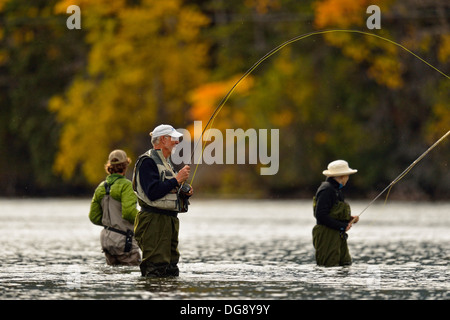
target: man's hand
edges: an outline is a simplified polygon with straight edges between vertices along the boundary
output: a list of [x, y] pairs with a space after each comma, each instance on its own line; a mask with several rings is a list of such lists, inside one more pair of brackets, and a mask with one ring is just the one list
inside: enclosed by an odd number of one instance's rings
[[177, 173], [176, 177], [175, 177], [179, 185], [183, 184], [188, 178], [190, 173], [190, 167], [187, 165], [186, 165]]

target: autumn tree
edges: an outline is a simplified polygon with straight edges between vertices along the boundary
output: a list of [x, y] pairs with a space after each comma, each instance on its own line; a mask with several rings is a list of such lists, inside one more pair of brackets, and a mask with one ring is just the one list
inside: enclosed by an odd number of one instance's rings
[[[194, 121], [201, 120], [204, 126], [214, 110], [233, 85], [259, 58], [288, 39], [317, 30], [333, 29], [358, 30], [363, 32], [334, 32], [308, 37], [283, 48], [259, 65], [233, 92], [214, 121], [214, 127], [220, 129], [280, 129], [280, 165], [275, 176], [260, 176], [259, 165], [243, 165], [199, 166], [195, 188], [201, 195], [206, 190], [224, 196], [309, 197], [323, 177], [321, 172], [329, 161], [343, 157], [361, 172], [352, 179], [347, 191], [361, 197], [383, 188], [433, 142], [447, 131], [450, 118], [449, 74], [450, 38], [447, 1], [350, 0], [167, 0], [70, 1], [66, 0], [0, 0], [0, 150], [0, 177], [7, 182], [0, 189], [0, 194], [34, 194], [58, 189], [62, 194], [97, 183], [104, 176], [103, 165], [109, 152], [115, 148], [125, 149], [133, 159], [149, 147], [148, 133], [157, 125], [165, 122], [181, 128], [191, 128]], [[448, 197], [450, 191], [448, 166], [449, 144], [444, 142], [392, 191], [411, 198]], [[75, 3], [81, 8], [81, 30], [70, 30], [66, 27], [67, 7]], [[381, 10], [381, 30], [366, 29], [367, 6], [377, 4]]]
[[[367, 8], [372, 3], [368, 1], [325, 0], [299, 4], [291, 1], [247, 1], [244, 6], [237, 6], [234, 1], [215, 2], [214, 10], [215, 22], [214, 34], [224, 45], [216, 47], [217, 66], [213, 74], [225, 80], [211, 85], [204, 85], [198, 90], [200, 99], [192, 107], [191, 114], [205, 118], [204, 114], [212, 111], [221, 99], [217, 89], [227, 84], [231, 88], [234, 77], [242, 73], [270, 49], [292, 37], [316, 29], [347, 29], [364, 31], [360, 33], [346, 32], [330, 32], [322, 36], [313, 37], [291, 44], [263, 63], [252, 74], [252, 84], [243, 95], [235, 92], [214, 122], [220, 128], [225, 124], [233, 128], [244, 126], [280, 129], [280, 172], [274, 177], [258, 177], [255, 168], [234, 166], [225, 169], [217, 188], [258, 193], [262, 185], [267, 196], [311, 193], [327, 163], [338, 158], [345, 158], [356, 167], [367, 168], [363, 175], [355, 176], [351, 187], [359, 191], [359, 195], [385, 186], [426, 148], [435, 138], [444, 133], [448, 111], [448, 79], [396, 44], [409, 48], [434, 65], [448, 69], [448, 63], [445, 59], [448, 33], [446, 20], [434, 16], [442, 17], [442, 1], [422, 5], [418, 2], [382, 1], [377, 2], [382, 11], [382, 30], [371, 31], [366, 28]], [[435, 174], [445, 171], [447, 148], [433, 158], [428, 159], [434, 164], [417, 170], [415, 177], [398, 188], [404, 196], [421, 197], [449, 194], [448, 179], [441, 179]], [[252, 181], [253, 188], [242, 184], [241, 180]], [[424, 9], [431, 13], [429, 18], [421, 13]], [[434, 28], [420, 28], [434, 23]], [[373, 32], [376, 36], [366, 35], [362, 33]], [[290, 16], [289, 12], [296, 12], [297, 16]]]
[[[92, 184], [103, 176], [102, 167], [109, 152], [115, 148], [124, 149], [134, 158], [149, 148], [149, 132], [158, 124], [165, 123], [185, 127], [187, 123], [187, 93], [205, 80], [208, 45], [200, 38], [200, 29], [208, 24], [208, 19], [192, 5], [185, 5], [179, 0], [158, 1], [148, 0], [133, 2], [123, 0], [113, 1], [101, 1], [78, 1], [82, 14], [82, 27], [87, 34], [86, 41], [90, 47], [86, 69], [76, 77], [64, 95], [55, 96], [50, 102], [50, 109], [57, 113], [57, 119], [63, 124], [59, 148], [54, 169], [68, 179], [81, 172]], [[70, 1], [62, 1], [59, 6], [59, 10], [65, 10]]]
[[[355, 35], [350, 33], [330, 33], [325, 36], [328, 43], [339, 48], [343, 54], [355, 61], [367, 75], [377, 83], [382, 90], [378, 90], [379, 97], [367, 126], [371, 131], [372, 140], [382, 142], [372, 153], [372, 162], [376, 159], [390, 168], [388, 172], [382, 172], [381, 167], [371, 171], [379, 177], [386, 177], [384, 183], [388, 182], [439, 137], [449, 130], [450, 102], [448, 93], [450, 88], [449, 71], [449, 45], [450, 25], [447, 14], [449, 7], [445, 1], [435, 0], [422, 2], [410, 0], [404, 1], [383, 0], [375, 2], [381, 9], [382, 28], [375, 35], [393, 41], [421, 57], [423, 61], [388, 41], [383, 41], [376, 37]], [[322, 0], [315, 3], [316, 16], [315, 23], [317, 28], [324, 29], [338, 28], [353, 29], [364, 27], [367, 16], [363, 14], [372, 1]], [[442, 146], [443, 150], [429, 160], [429, 165], [417, 168], [416, 178], [403, 185], [407, 189], [430, 194], [448, 194], [450, 188], [449, 179], [440, 177], [437, 172], [445, 170], [449, 154], [448, 147]], [[432, 68], [429, 64], [439, 67], [439, 72]], [[374, 178], [366, 182], [379, 180]]]

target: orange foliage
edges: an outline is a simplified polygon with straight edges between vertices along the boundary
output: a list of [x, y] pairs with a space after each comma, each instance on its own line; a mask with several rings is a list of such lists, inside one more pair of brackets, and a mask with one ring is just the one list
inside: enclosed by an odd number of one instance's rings
[[[227, 80], [218, 82], [213, 82], [205, 84], [192, 91], [189, 98], [192, 106], [190, 110], [190, 117], [195, 121], [202, 121], [203, 126], [206, 124], [221, 101], [234, 86], [241, 76], [237, 75]], [[240, 95], [247, 93], [253, 85], [254, 79], [249, 76], [237, 85], [232, 93], [242, 94]], [[187, 129], [193, 134], [193, 124]], [[240, 117], [239, 112], [234, 117]]]
[[374, 0], [327, 0], [316, 3], [315, 8], [316, 15], [315, 16], [315, 24], [317, 28], [338, 27], [347, 28], [351, 26], [361, 26], [365, 24], [365, 19], [366, 15], [365, 13], [366, 9]]
[[280, 8], [281, 5], [279, 0], [246, 0], [245, 3], [246, 6], [254, 8], [258, 14], [265, 14], [269, 12], [271, 10]]
[[[343, 53], [360, 63], [365, 62], [369, 64], [368, 75], [380, 84], [388, 87], [394, 90], [403, 86], [402, 74], [404, 68], [398, 57], [398, 48], [391, 43], [386, 42], [380, 39], [367, 36], [357, 36], [347, 33], [330, 33], [325, 35], [326, 41], [335, 46], [342, 48]], [[366, 20], [369, 16], [366, 12], [367, 7], [373, 4], [374, 0], [325, 0], [316, 3], [315, 8], [315, 25], [319, 28], [331, 28], [329, 27], [349, 29], [356, 27], [365, 27]], [[387, 12], [392, 1], [390, 0], [376, 1], [377, 4], [383, 12]], [[385, 34], [386, 39], [391, 37], [383, 30], [375, 32], [379, 34]]]

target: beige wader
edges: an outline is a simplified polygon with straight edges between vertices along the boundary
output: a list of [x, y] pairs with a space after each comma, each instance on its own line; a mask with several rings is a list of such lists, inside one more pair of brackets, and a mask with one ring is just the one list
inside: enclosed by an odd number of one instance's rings
[[[112, 265], [139, 265], [141, 259], [140, 258], [139, 248], [131, 232], [133, 231], [134, 227], [132, 223], [122, 218], [121, 203], [110, 196], [109, 191], [109, 186], [105, 185], [107, 191], [101, 202], [103, 212], [102, 223], [105, 228], [101, 231], [100, 238], [101, 245], [104, 252], [107, 264]], [[127, 242], [127, 231], [128, 233], [128, 245]]]

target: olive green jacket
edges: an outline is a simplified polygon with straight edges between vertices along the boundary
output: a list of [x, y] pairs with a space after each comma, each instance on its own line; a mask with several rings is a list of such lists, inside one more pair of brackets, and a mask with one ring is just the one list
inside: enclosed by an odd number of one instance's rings
[[[122, 218], [134, 224], [135, 218], [138, 212], [137, 207], [136, 209], [137, 198], [132, 188], [131, 181], [119, 174], [112, 174], [106, 177], [106, 181], [111, 187], [110, 192], [110, 196], [121, 203], [122, 207]], [[103, 213], [101, 205], [102, 200], [106, 193], [104, 185], [104, 181], [102, 181], [95, 190], [91, 203], [89, 215], [91, 222], [97, 225], [102, 225], [102, 219]]]

